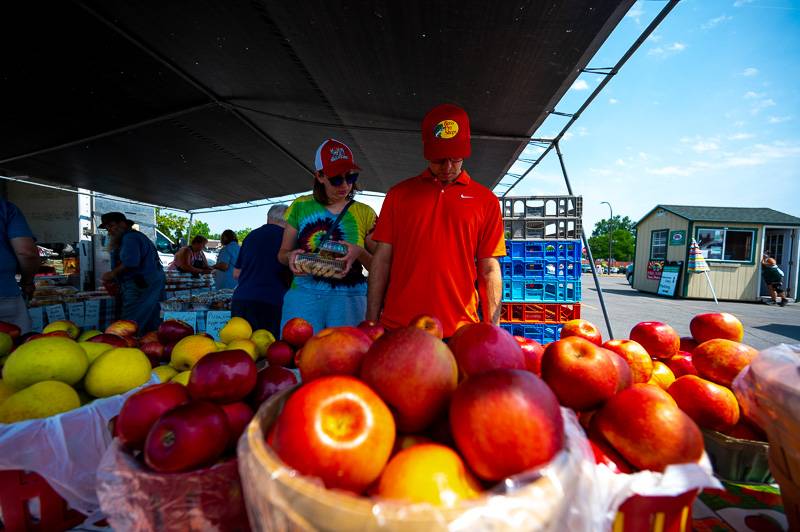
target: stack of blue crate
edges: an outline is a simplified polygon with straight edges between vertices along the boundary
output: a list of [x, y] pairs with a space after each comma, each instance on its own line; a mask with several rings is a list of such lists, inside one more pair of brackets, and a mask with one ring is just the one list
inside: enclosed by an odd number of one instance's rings
[[[571, 312], [556, 311], [545, 314], [579, 317], [581, 296], [581, 258], [582, 254], [581, 231], [582, 198], [577, 196], [532, 196], [528, 197], [505, 197], [500, 199], [504, 223], [507, 256], [500, 260], [503, 280], [503, 309], [501, 313], [501, 326], [514, 335], [532, 339], [543, 344], [558, 340], [563, 324], [537, 321], [518, 321], [519, 312], [512, 312], [511, 307], [519, 303], [526, 303], [557, 306], [571, 303]], [[541, 315], [541, 307], [537, 307], [536, 314]]]

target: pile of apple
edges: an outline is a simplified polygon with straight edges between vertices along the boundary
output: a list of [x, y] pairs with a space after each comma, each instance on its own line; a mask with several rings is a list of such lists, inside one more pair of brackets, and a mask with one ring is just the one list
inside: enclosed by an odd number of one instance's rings
[[738, 438], [765, 440], [762, 430], [741, 416], [737, 400], [730, 388], [734, 377], [758, 355], [756, 349], [741, 343], [744, 328], [736, 317], [726, 312], [695, 315], [690, 324], [691, 338], [681, 338], [671, 326], [660, 322], [641, 322], [631, 330], [629, 339], [603, 341], [597, 327], [585, 320], [574, 320], [563, 325], [561, 340], [548, 345], [543, 351], [540, 364], [542, 377], [556, 393], [561, 404], [575, 410], [590, 439], [597, 459], [616, 471], [662, 470], [669, 464], [698, 461], [703, 451], [702, 429], [719, 431]]
[[[383, 498], [453, 507], [461, 501], [480, 497], [482, 491], [507, 477], [548, 464], [564, 446], [564, 421], [555, 393], [536, 375], [527, 369], [526, 356], [517, 340], [499, 327], [482, 323], [463, 326], [447, 345], [442, 340], [441, 322], [433, 316], [420, 316], [410, 326], [386, 333], [378, 323], [364, 322], [355, 327], [326, 328], [302, 343], [296, 341], [295, 361], [303, 382], [287, 399], [279, 416], [270, 427], [265, 441], [285, 464], [304, 475], [321, 479], [327, 488]], [[282, 332], [285, 339], [306, 322], [296, 319]]]

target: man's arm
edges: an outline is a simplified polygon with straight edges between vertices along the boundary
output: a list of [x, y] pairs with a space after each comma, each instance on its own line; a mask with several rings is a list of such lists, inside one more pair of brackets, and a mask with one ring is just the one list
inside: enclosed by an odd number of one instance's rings
[[37, 247], [33, 238], [29, 237], [18, 237], [9, 239], [18, 261], [21, 275], [20, 286], [24, 294], [29, 297], [33, 294], [34, 288], [33, 279], [38, 270], [40, 263]]
[[373, 254], [369, 270], [367, 302], [366, 320], [377, 321], [380, 315], [383, 305], [384, 298], [389, 279], [392, 256], [392, 245], [384, 242], [378, 242]]
[[478, 259], [478, 286], [482, 312], [483, 321], [497, 325], [499, 321], [501, 308], [500, 304], [502, 295], [502, 281], [501, 272], [498, 260], [493, 258]]

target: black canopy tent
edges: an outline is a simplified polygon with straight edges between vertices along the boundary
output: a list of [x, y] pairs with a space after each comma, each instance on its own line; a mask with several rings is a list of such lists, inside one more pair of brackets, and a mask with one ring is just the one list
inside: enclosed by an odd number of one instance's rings
[[295, 193], [309, 189], [311, 164], [316, 146], [328, 136], [350, 144], [363, 171], [362, 188], [381, 192], [423, 168], [419, 124], [424, 113], [439, 102], [454, 102], [466, 108], [472, 120], [474, 154], [466, 168], [487, 187], [497, 183], [527, 144], [528, 140], [631, 6], [634, 0], [519, 0], [496, 2], [245, 1], [143, 2], [96, 0], [81, 2], [20, 2], [4, 4], [0, 82], [0, 175], [32, 177], [185, 210], [224, 205]]

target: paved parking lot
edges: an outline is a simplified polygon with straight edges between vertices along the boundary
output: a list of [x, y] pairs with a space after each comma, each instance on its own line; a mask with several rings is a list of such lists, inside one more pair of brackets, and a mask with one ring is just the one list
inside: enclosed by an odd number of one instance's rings
[[[721, 302], [717, 306], [713, 301], [674, 299], [661, 297], [635, 290], [629, 286], [623, 275], [604, 275], [600, 277], [613, 332], [616, 338], [626, 338], [632, 327], [640, 321], [661, 321], [669, 324], [676, 329], [681, 336], [689, 336], [689, 322], [694, 315], [707, 312], [728, 312], [735, 315], [743, 322], [745, 329], [744, 342], [758, 349], [781, 343], [800, 344], [800, 304], [790, 304], [785, 307], [771, 306], [758, 303]], [[592, 274], [583, 274], [582, 279], [583, 300], [582, 317], [596, 324], [602, 331], [605, 340], [607, 333]]]

